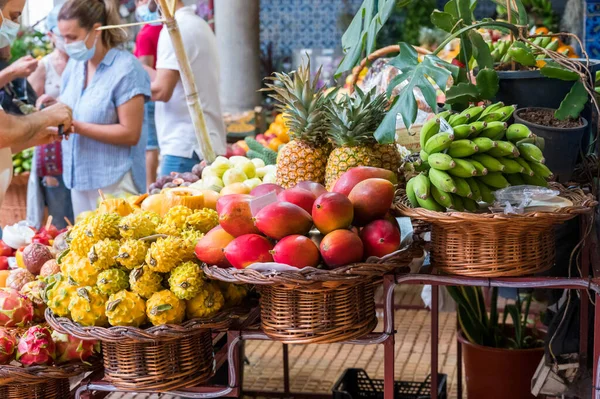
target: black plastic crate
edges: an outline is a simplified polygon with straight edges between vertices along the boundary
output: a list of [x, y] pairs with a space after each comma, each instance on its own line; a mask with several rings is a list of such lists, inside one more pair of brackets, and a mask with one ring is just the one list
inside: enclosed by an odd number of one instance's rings
[[[333, 399], [382, 399], [384, 395], [384, 380], [372, 380], [363, 369], [350, 368], [345, 370], [332, 389]], [[431, 399], [431, 375], [423, 382], [414, 382], [396, 381], [394, 384], [395, 399]], [[438, 399], [447, 399], [447, 374], [438, 374]]]

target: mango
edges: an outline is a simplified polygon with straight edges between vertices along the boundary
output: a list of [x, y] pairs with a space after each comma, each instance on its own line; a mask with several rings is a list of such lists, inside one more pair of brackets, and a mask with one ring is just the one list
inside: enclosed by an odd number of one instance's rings
[[319, 266], [320, 256], [319, 250], [315, 243], [308, 237], [300, 235], [292, 235], [283, 238], [277, 243], [271, 252], [275, 262], [289, 265], [300, 269], [308, 266], [313, 267]]
[[254, 219], [255, 224], [259, 231], [271, 238], [279, 240], [286, 236], [293, 235], [306, 235], [312, 227], [313, 223], [311, 215], [299, 206], [288, 202], [276, 202], [268, 205], [259, 211], [256, 215]]
[[328, 192], [326, 188], [321, 184], [316, 182], [310, 181], [301, 181], [294, 186], [294, 188], [301, 188], [307, 190], [311, 192], [317, 197], [324, 194]]
[[235, 237], [226, 232], [221, 226], [216, 226], [200, 239], [196, 245], [195, 250], [196, 257], [201, 261], [209, 265], [214, 265], [223, 268], [231, 267], [231, 265], [225, 256], [224, 249], [229, 243], [235, 239]]
[[345, 195], [338, 193], [333, 192], [320, 195], [313, 204], [312, 213], [313, 221], [317, 229], [323, 234], [327, 234], [335, 230], [348, 228], [352, 223], [354, 216], [354, 208], [352, 203]]
[[216, 210], [216, 204], [219, 198], [220, 198], [220, 194], [212, 190], [208, 189], [203, 189], [205, 190], [200, 190], [202, 193], [204, 197], [204, 207], [207, 208], [211, 209]]
[[254, 188], [250, 193], [250, 195], [257, 197], [259, 197], [267, 194], [271, 192], [275, 192], [276, 195], [283, 191], [284, 189], [280, 186], [276, 184], [270, 183], [263, 183]]
[[391, 207], [392, 205], [395, 193], [394, 185], [390, 181], [379, 178], [372, 178], [360, 182], [353, 188], [348, 197], [354, 206], [354, 225], [359, 226], [363, 226], [374, 220], [383, 218]]
[[243, 198], [241, 199], [234, 199], [230, 201], [223, 207], [219, 213], [219, 223], [224, 230], [235, 237], [247, 234], [256, 234], [260, 233], [253, 220], [249, 200]]
[[398, 184], [397, 175], [393, 172], [385, 169], [372, 167], [366, 167], [362, 166], [349, 169], [339, 178], [334, 185], [331, 191], [341, 193], [348, 196], [355, 186], [359, 183], [367, 179], [374, 178], [386, 179], [394, 185]]
[[327, 266], [331, 269], [359, 262], [362, 260], [364, 251], [363, 244], [359, 236], [355, 233], [349, 230], [340, 229], [327, 234], [322, 240], [320, 246], [320, 253]]
[[273, 258], [270, 251], [273, 250], [273, 245], [268, 239], [263, 236], [256, 234], [246, 234], [236, 238], [225, 247], [224, 252], [226, 258], [232, 266], [238, 269], [243, 269], [255, 263], [273, 262]]
[[400, 248], [401, 237], [399, 229], [397, 227], [397, 223], [393, 224], [387, 220], [375, 220], [361, 229], [360, 236], [364, 246], [365, 256], [368, 257], [373, 256], [381, 258], [396, 251]]
[[299, 206], [303, 209], [310, 214], [312, 211], [313, 205], [316, 199], [316, 196], [312, 192], [305, 189], [299, 188], [292, 188], [283, 191], [279, 193], [277, 197], [279, 201], [285, 202], [289, 202]]
[[216, 211], [220, 214], [224, 206], [230, 202], [242, 200], [246, 200], [248, 201], [254, 198], [250, 195], [238, 194], [230, 194], [228, 195], [222, 195], [217, 199], [216, 204]]

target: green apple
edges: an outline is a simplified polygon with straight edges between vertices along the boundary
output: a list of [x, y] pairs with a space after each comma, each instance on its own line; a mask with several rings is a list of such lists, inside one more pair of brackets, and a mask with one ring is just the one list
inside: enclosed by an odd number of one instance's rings
[[222, 178], [223, 182], [226, 186], [236, 183], [241, 183], [248, 179], [248, 176], [241, 170], [237, 168], [232, 168], [234, 169], [229, 169], [224, 173]]
[[232, 168], [233, 168], [233, 164], [226, 158], [222, 156], [218, 156], [215, 160], [209, 167], [213, 170], [214, 170], [216, 176], [218, 177], [222, 177], [226, 171]]

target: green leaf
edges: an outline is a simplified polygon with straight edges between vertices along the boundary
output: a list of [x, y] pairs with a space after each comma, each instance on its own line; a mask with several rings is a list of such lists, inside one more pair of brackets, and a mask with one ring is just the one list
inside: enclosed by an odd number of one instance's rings
[[473, 30], [469, 32], [469, 39], [470, 39], [474, 49], [474, 56], [477, 62], [478, 68], [488, 68], [492, 69], [494, 66], [494, 61], [491, 55], [490, 49], [488, 45], [480, 34], [477, 31]]
[[438, 28], [445, 31], [450, 33], [457, 21], [451, 14], [437, 10], [434, 10], [431, 16], [431, 22]]
[[527, 26], [529, 21], [528, 20], [528, 15], [525, 7], [522, 1], [520, 0], [514, 0], [515, 3], [517, 7], [518, 15], [518, 19], [519, 25]]
[[456, 0], [457, 2], [458, 12], [459, 16], [463, 21], [465, 25], [469, 25], [473, 22], [473, 18], [471, 8], [471, 0]]
[[490, 100], [495, 97], [498, 91], [499, 87], [499, 78], [497, 72], [493, 69], [486, 68], [479, 71], [476, 77], [477, 88], [481, 99], [485, 99]]
[[[504, 27], [496, 26], [494, 26], [493, 29], [503, 33], [507, 35], [511, 33], [511, 30]], [[490, 18], [484, 18], [479, 22], [492, 23], [496, 22], [494, 19]]]
[[521, 318], [520, 320], [521, 314], [520, 309], [516, 305], [512, 304], [510, 305], [506, 305], [504, 311], [504, 323], [506, 326], [506, 320], [509, 315], [512, 320], [512, 324], [514, 329], [514, 340], [516, 343], [518, 349], [520, 348], [523, 341], [523, 332], [521, 322]]
[[459, 16], [458, 10], [456, 2], [458, 0], [450, 0], [445, 4], [444, 8], [444, 12], [448, 13], [458, 20]]
[[555, 117], [560, 120], [564, 120], [568, 118], [578, 118], [585, 105], [589, 99], [589, 97], [584, 85], [580, 80], [573, 85], [570, 91], [561, 103], [559, 108], [555, 113]]
[[578, 73], [569, 70], [558, 64], [554, 62], [548, 62], [540, 69], [540, 73], [544, 76], [551, 78], [558, 79], [566, 81], [577, 81], [580, 77]]
[[476, 102], [479, 98], [479, 93], [478, 89], [474, 84], [470, 83], [460, 83], [460, 84], [453, 86], [446, 91], [446, 103], [451, 104], [464, 104], [472, 102]]

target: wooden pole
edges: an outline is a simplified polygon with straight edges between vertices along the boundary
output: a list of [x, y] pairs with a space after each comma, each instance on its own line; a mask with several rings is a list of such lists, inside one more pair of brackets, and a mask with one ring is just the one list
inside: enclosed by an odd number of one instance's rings
[[216, 156], [211, 144], [210, 139], [195, 80], [188, 57], [185, 51], [181, 34], [177, 23], [174, 17], [175, 5], [176, 0], [157, 0], [161, 9], [175, 52], [178, 61], [183, 87], [186, 94], [188, 109], [191, 117], [198, 142], [205, 161], [210, 164], [215, 160]]

